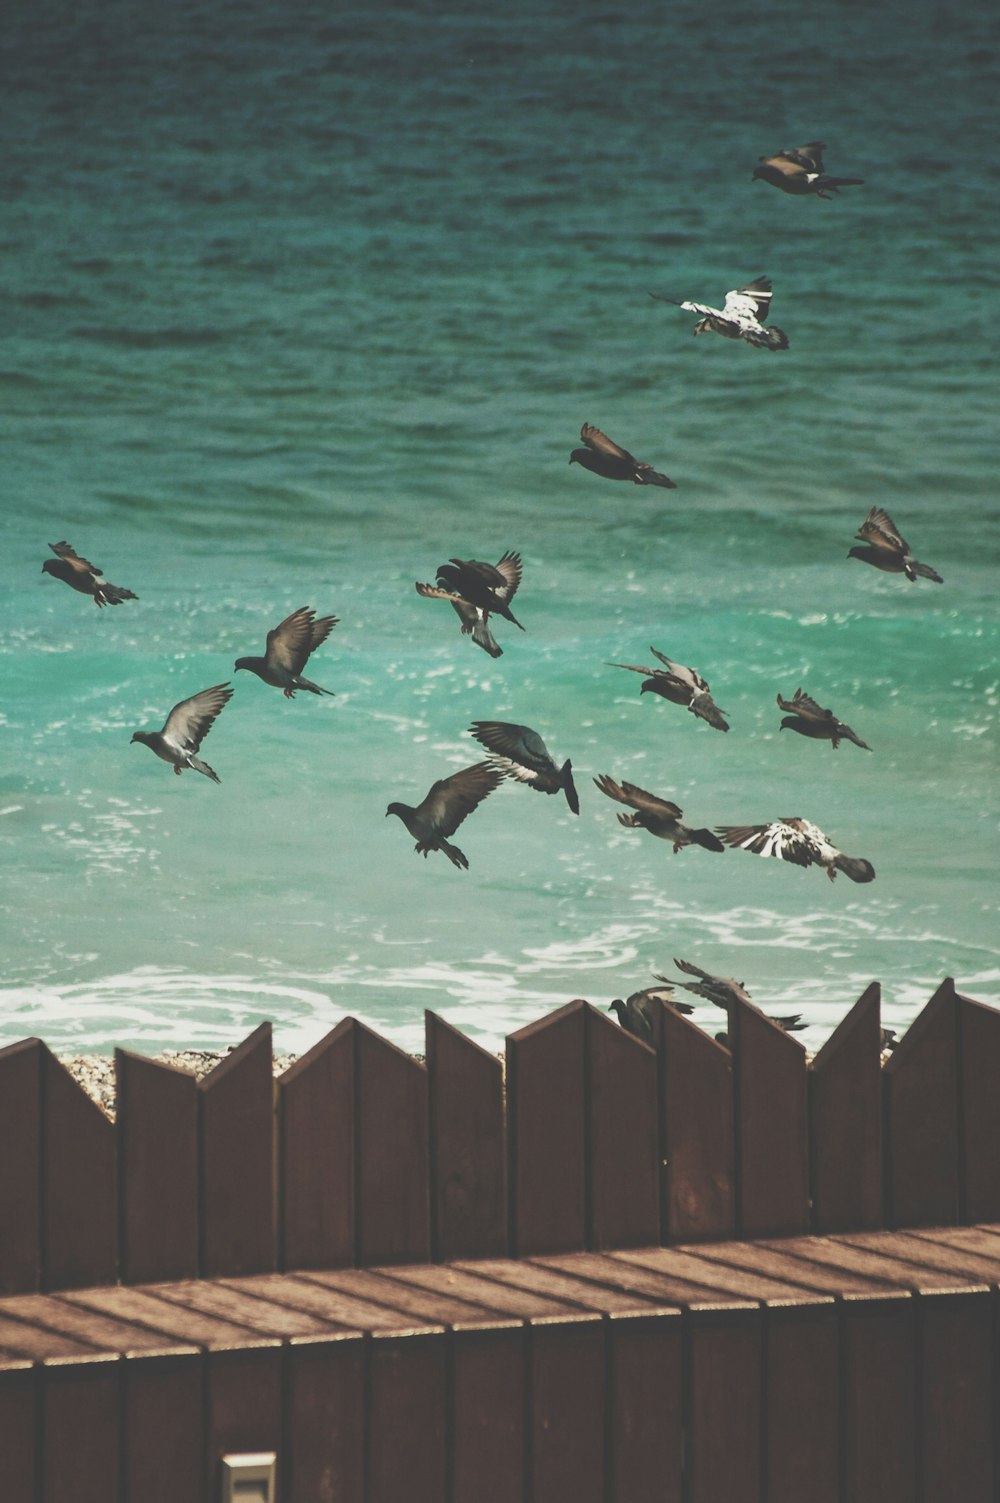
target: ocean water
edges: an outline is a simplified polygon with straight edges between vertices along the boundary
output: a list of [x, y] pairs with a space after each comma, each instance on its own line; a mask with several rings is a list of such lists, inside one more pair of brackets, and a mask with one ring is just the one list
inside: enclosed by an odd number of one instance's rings
[[[997, 31], [986, 3], [889, 8], [633, 4], [625, 14], [593, 3], [351, 8], [222, 0], [141, 9], [112, 0], [13, 5], [0, 25], [4, 298], [0, 805], [0, 1044], [38, 1033], [58, 1050], [230, 1045], [268, 1016], [281, 1048], [304, 1050], [348, 1013], [419, 1049], [428, 1006], [488, 1045], [577, 995], [604, 1006], [685, 958], [743, 980], [761, 1006], [805, 1012], [815, 1049], [871, 979], [882, 981], [884, 1021], [903, 1029], [947, 974], [971, 997], [1000, 1003], [996, 787], [1000, 652], [996, 478], [995, 263]], [[504, 785], [459, 830], [470, 871], [419, 856], [387, 802], [418, 802], [434, 780], [481, 757], [466, 728], [481, 717], [527, 722], [574, 765], [582, 808]], [[591, 778], [604, 771], [676, 800], [697, 827], [805, 815], [878, 871], [869, 886], [737, 852], [681, 851], [622, 826]], [[493, 661], [462, 636], [450, 607], [414, 593], [451, 555], [495, 560], [512, 548], [525, 559], [515, 627], [495, 622], [504, 655]], [[341, 619], [306, 671], [336, 697], [287, 700], [232, 664], [302, 603]], [[129, 738], [197, 689], [233, 678], [236, 691], [204, 747], [222, 783], [171, 771]], [[784, 354], [691, 333], [693, 316], [648, 298], [650, 291], [711, 302], [761, 272], [772, 276]], [[607, 663], [651, 663], [650, 644], [705, 674], [733, 729], [722, 736]], [[830, 173], [866, 179], [830, 202], [794, 199], [750, 178], [759, 155], [819, 137]], [[945, 584], [909, 583], [846, 558], [871, 505], [882, 505]], [[586, 420], [675, 478], [676, 491], [614, 484], [566, 463]], [[141, 598], [103, 611], [40, 571], [50, 543], [64, 538]], [[854, 727], [873, 753], [780, 735], [776, 697], [802, 686]]]

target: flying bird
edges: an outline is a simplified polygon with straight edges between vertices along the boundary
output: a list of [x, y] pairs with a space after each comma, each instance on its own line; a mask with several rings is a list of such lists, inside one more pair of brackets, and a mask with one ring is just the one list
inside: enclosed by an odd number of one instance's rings
[[[454, 584], [456, 560], [449, 565], [443, 565], [438, 572], [438, 586], [417, 582], [415, 587], [418, 594], [426, 598], [446, 599], [451, 603], [460, 620], [462, 634], [470, 636], [474, 642], [493, 657], [502, 656], [502, 649], [497, 643], [489, 627], [489, 617], [492, 606], [474, 602], [457, 589]], [[503, 582], [494, 586], [493, 593], [505, 603], [509, 615], [509, 603], [520, 584], [522, 569], [520, 555], [507, 551], [495, 566], [481, 565], [477, 567], [492, 570]], [[446, 578], [442, 578], [443, 571], [448, 571]]]
[[[674, 963], [681, 971], [697, 977], [697, 981], [676, 983], [693, 994], [702, 997], [726, 1011], [735, 1003], [742, 1003], [763, 1016], [786, 1032], [803, 1031], [808, 1025], [802, 1021], [802, 1014], [784, 1015], [766, 1015], [751, 999], [742, 982], [715, 976], [693, 963], [675, 958]], [[728, 1033], [715, 1034], [716, 1041], [729, 1046]]]
[[905, 574], [908, 580], [914, 583], [918, 576], [941, 584], [944, 580], [933, 568], [916, 560], [887, 512], [873, 506], [855, 536], [869, 546], [851, 548], [847, 557], [860, 559], [885, 572]]
[[802, 146], [783, 150], [771, 156], [761, 156], [752, 176], [752, 180], [762, 180], [789, 194], [796, 196], [815, 196], [828, 200], [840, 187], [864, 184], [862, 179], [830, 177], [826, 174], [822, 159], [825, 143], [813, 142]]
[[660, 668], [614, 663], [608, 665], [647, 675], [640, 688], [640, 694], [652, 692], [676, 704], [682, 705], [716, 729], [724, 732], [729, 730], [729, 725], [712, 698], [707, 681], [694, 669], [675, 663], [652, 646], [650, 650], [665, 667]]
[[821, 865], [829, 878], [833, 882], [838, 871], [843, 871], [853, 882], [866, 883], [875, 879], [875, 869], [866, 859], [850, 857], [837, 850], [827, 835], [814, 824], [800, 817], [785, 817], [764, 825], [715, 827], [727, 845], [744, 849], [764, 857], [774, 857], [802, 866]]
[[863, 749], [871, 750], [870, 746], [858, 737], [851, 728], [837, 718], [830, 709], [823, 708], [799, 687], [790, 701], [777, 694], [777, 704], [783, 710], [789, 712], [782, 720], [779, 730], [787, 728], [807, 738], [829, 740], [833, 750], [837, 749], [841, 740], [848, 740]]
[[615, 1012], [623, 1029], [651, 1046], [655, 1046], [654, 1018], [656, 1014], [656, 1002], [662, 1001], [681, 1014], [693, 1014], [694, 1007], [675, 998], [673, 988], [669, 983], [664, 986], [652, 987], [636, 992], [625, 999], [614, 998], [607, 1009]]
[[630, 481], [637, 485], [650, 484], [667, 488], [676, 488], [675, 482], [654, 470], [650, 464], [636, 460], [632, 454], [615, 443], [601, 431], [592, 425], [584, 423], [580, 435], [585, 447], [572, 449], [569, 464], [577, 463], [594, 473], [613, 480]]
[[593, 779], [597, 787], [609, 797], [636, 810], [634, 814], [618, 814], [618, 820], [624, 827], [643, 828], [656, 837], [670, 841], [675, 854], [686, 846], [695, 844], [715, 852], [724, 852], [725, 846], [708, 828], [692, 829], [682, 823], [682, 809], [674, 803], [660, 798], [628, 782], [619, 784], [608, 775], [603, 774]]
[[324, 642], [339, 619], [333, 615], [317, 619], [313, 609], [304, 606], [297, 609], [267, 634], [265, 656], [242, 657], [236, 660], [233, 671], [244, 669], [253, 673], [265, 683], [283, 690], [284, 697], [291, 699], [298, 688], [318, 695], [334, 693], [302, 677], [302, 671], [311, 653]]
[[172, 765], [176, 775], [188, 768], [198, 771], [217, 783], [221, 781], [213, 769], [196, 755], [218, 715], [232, 696], [233, 690], [227, 682], [204, 690], [176, 704], [171, 710], [161, 731], [135, 731], [130, 739], [132, 743], [139, 742], [148, 746], [159, 758]]
[[788, 336], [778, 328], [765, 329], [764, 324], [769, 314], [772, 295], [772, 283], [768, 277], [762, 276], [742, 287], [727, 292], [722, 310], [690, 301], [679, 301], [654, 292], [649, 295], [655, 299], [667, 302], [700, 315], [693, 331], [695, 335], [711, 331], [731, 339], [742, 339], [755, 346], [773, 350], [785, 350], [789, 344]]
[[62, 581], [78, 592], [91, 596], [96, 606], [117, 605], [128, 599], [139, 598], [130, 590], [110, 584], [103, 576], [99, 568], [77, 554], [71, 545], [64, 540], [49, 546], [58, 557], [43, 561], [42, 571]]
[[431, 850], [441, 850], [456, 867], [467, 869], [469, 864], [465, 854], [447, 840], [464, 820], [505, 778], [503, 770], [491, 763], [484, 761], [461, 770], [434, 783], [421, 803], [416, 808], [400, 802], [392, 802], [387, 807], [386, 816], [393, 814], [398, 816], [416, 842], [415, 850], [426, 857]]
[[526, 725], [492, 721], [476, 721], [469, 728], [470, 732], [491, 754], [491, 761], [499, 765], [507, 775], [542, 793], [555, 794], [562, 790], [572, 813], [579, 814], [579, 801], [572, 775], [572, 765], [568, 758], [560, 768], [549, 753], [541, 736]]
[[499, 614], [523, 630], [523, 626], [512, 613], [509, 603], [521, 582], [522, 566], [520, 554], [509, 552], [504, 554], [496, 566], [477, 560], [452, 559], [439, 567], [436, 578], [438, 586], [485, 612]]

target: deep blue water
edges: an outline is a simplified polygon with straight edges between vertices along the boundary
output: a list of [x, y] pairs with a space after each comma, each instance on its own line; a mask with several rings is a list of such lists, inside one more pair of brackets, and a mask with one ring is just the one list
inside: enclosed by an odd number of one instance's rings
[[[625, 15], [590, 3], [477, 9], [177, 4], [161, 11], [64, 1], [12, 8], [0, 26], [5, 317], [0, 366], [4, 553], [0, 906], [5, 934], [0, 1043], [38, 1032], [57, 1048], [228, 1044], [272, 1016], [280, 1047], [303, 1049], [350, 1011], [414, 1047], [429, 1005], [487, 1044], [576, 995], [604, 1005], [684, 957], [743, 980], [761, 1005], [805, 1010], [815, 1048], [870, 979], [883, 981], [885, 1021], [904, 1027], [946, 974], [977, 999], [1000, 1000], [996, 788], [1000, 651], [995, 436], [997, 34], [989, 5], [915, 6], [902, 33], [893, 9], [635, 5]], [[582, 815], [520, 787], [502, 787], [460, 829], [471, 870], [416, 856], [388, 801], [418, 802], [435, 779], [480, 757], [465, 728], [479, 717], [527, 722], [576, 767]], [[233, 676], [233, 662], [301, 603], [342, 618], [308, 670], [337, 697], [285, 699], [245, 673], [205, 747], [222, 785], [170, 770], [128, 739], [190, 693]], [[878, 871], [870, 887], [735, 852], [681, 851], [622, 827], [590, 779], [604, 771], [676, 800], [695, 826], [805, 815]], [[525, 557], [516, 628], [495, 623], [505, 655], [494, 661], [461, 637], [449, 606], [414, 594], [450, 555], [494, 560], [511, 547]], [[771, 275], [787, 353], [691, 334], [693, 316], [648, 299], [649, 290], [710, 302], [759, 273]], [[606, 663], [650, 663], [650, 643], [706, 675], [733, 728], [723, 737]], [[820, 138], [832, 173], [866, 179], [831, 202], [794, 199], [750, 178], [759, 154]], [[846, 559], [857, 526], [877, 503], [946, 582], [912, 584]], [[566, 464], [587, 420], [678, 481], [677, 491], [617, 485]], [[102, 612], [40, 571], [50, 543], [65, 538], [141, 598]], [[801, 685], [854, 727], [873, 753], [779, 736], [776, 697]]]

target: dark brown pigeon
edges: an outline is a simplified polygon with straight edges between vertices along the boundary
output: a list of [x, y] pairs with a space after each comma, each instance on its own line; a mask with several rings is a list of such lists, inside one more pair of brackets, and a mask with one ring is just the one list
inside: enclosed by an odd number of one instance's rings
[[91, 596], [96, 606], [117, 605], [128, 599], [138, 599], [132, 591], [110, 584], [103, 576], [99, 568], [78, 555], [67, 541], [49, 545], [58, 558], [44, 560], [42, 571], [62, 581], [78, 592]]
[[426, 857], [431, 850], [441, 850], [455, 866], [467, 869], [469, 864], [463, 852], [447, 840], [464, 820], [505, 778], [504, 772], [492, 763], [484, 761], [466, 768], [434, 783], [420, 805], [413, 807], [400, 802], [393, 802], [388, 805], [385, 815], [396, 814], [416, 841], [415, 850]]
[[448, 563], [439, 567], [436, 578], [438, 586], [485, 612], [499, 614], [524, 631], [522, 624], [514, 617], [509, 604], [521, 582], [522, 570], [521, 558], [517, 553], [509, 552], [504, 554], [496, 566], [483, 561], [452, 558]]
[[297, 609], [267, 634], [265, 657], [241, 657], [235, 662], [234, 671], [244, 669], [252, 672], [267, 684], [282, 689], [285, 697], [291, 699], [298, 688], [318, 695], [334, 693], [302, 677], [302, 671], [311, 653], [324, 642], [339, 619], [334, 615], [317, 619], [313, 609], [304, 606]]
[[739, 288], [727, 292], [722, 310], [690, 301], [679, 301], [654, 292], [649, 295], [655, 299], [666, 302], [701, 315], [692, 332], [697, 335], [706, 332], [714, 332], [730, 339], [742, 339], [755, 346], [771, 350], [783, 350], [789, 347], [788, 335], [778, 328], [765, 329], [764, 324], [769, 314], [772, 295], [772, 283], [765, 275]]
[[773, 857], [802, 866], [819, 865], [824, 868], [829, 879], [833, 882], [838, 871], [843, 871], [853, 882], [866, 883], [875, 879], [875, 869], [866, 859], [850, 857], [837, 850], [825, 833], [814, 824], [800, 817], [784, 817], [765, 825], [715, 827], [728, 846], [741, 848], [764, 857]]
[[696, 717], [701, 718], [717, 730], [728, 731], [730, 726], [713, 700], [706, 680], [694, 669], [675, 663], [653, 647], [649, 649], [665, 668], [653, 668], [617, 663], [608, 665], [647, 675], [640, 688], [640, 693], [652, 692], [674, 703], [687, 707]]
[[724, 852], [725, 846], [709, 829], [692, 829], [683, 824], [681, 818], [683, 811], [676, 804], [660, 798], [628, 782], [619, 784], [608, 775], [603, 774], [593, 780], [599, 789], [609, 797], [636, 810], [635, 814], [618, 814], [618, 821], [625, 827], [645, 829], [656, 837], [670, 841], [675, 854], [686, 846], [695, 844], [713, 852]]
[[859, 738], [850, 727], [836, 717], [831, 710], [822, 708], [799, 687], [790, 701], [777, 694], [777, 705], [788, 713], [782, 720], [779, 729], [787, 728], [807, 738], [828, 740], [835, 751], [841, 740], [849, 740], [863, 749], [871, 750], [870, 746]]
[[453, 593], [426, 583], [416, 582], [415, 587], [418, 594], [426, 598], [436, 598], [449, 600], [460, 619], [462, 635], [469, 635], [474, 642], [493, 657], [502, 656], [502, 650], [491, 633], [488, 623], [489, 613], [470, 603]]
[[580, 435], [585, 447], [572, 450], [569, 463], [577, 463], [594, 473], [609, 479], [632, 482], [637, 485], [650, 484], [667, 488], [676, 488], [675, 482], [654, 470], [650, 464], [637, 461], [632, 454], [615, 443], [602, 432], [591, 424], [583, 423]]
[[[704, 998], [724, 1010], [728, 1010], [733, 1003], [742, 1003], [763, 1016], [786, 1032], [802, 1031], [808, 1026], [802, 1019], [802, 1014], [784, 1015], [766, 1015], [751, 999], [743, 983], [733, 979], [714, 976], [695, 964], [675, 958], [674, 963], [681, 971], [697, 977], [697, 981], [676, 983], [693, 994]], [[728, 1034], [715, 1034], [716, 1041], [728, 1045]]]
[[615, 1012], [623, 1029], [655, 1048], [654, 1018], [656, 1014], [656, 1002], [662, 1001], [681, 1014], [689, 1015], [694, 1012], [694, 1007], [675, 998], [673, 987], [669, 985], [648, 988], [630, 995], [627, 999], [614, 998], [607, 1009]]
[[572, 775], [572, 765], [568, 759], [559, 768], [549, 753], [541, 736], [526, 725], [491, 721], [476, 721], [469, 728], [470, 732], [491, 754], [491, 760], [498, 764], [506, 774], [536, 790], [548, 794], [556, 794], [562, 789], [571, 812], [579, 815], [579, 801]]
[[887, 512], [877, 507], [872, 507], [867, 517], [855, 536], [868, 545], [864, 547], [851, 547], [848, 558], [857, 558], [885, 572], [902, 573], [913, 583], [918, 576], [942, 584], [943, 578], [932, 568], [916, 560]]
[[842, 186], [862, 185], [865, 180], [850, 178], [837, 178], [826, 175], [822, 159], [825, 143], [813, 142], [802, 146], [783, 150], [771, 156], [758, 158], [760, 165], [753, 171], [752, 180], [762, 180], [793, 196], [814, 196], [827, 200]]
[[[452, 560], [450, 565], [442, 565], [438, 573], [438, 586], [417, 582], [415, 586], [417, 593], [426, 598], [447, 599], [460, 618], [462, 635], [470, 635], [474, 642], [493, 657], [502, 656], [502, 650], [495, 640], [489, 627], [489, 615], [494, 606], [469, 599], [455, 585], [458, 561]], [[483, 570], [491, 570], [500, 577], [501, 583], [495, 585], [494, 593], [506, 606], [509, 615], [509, 604], [521, 582], [522, 566], [518, 553], [506, 552], [495, 567], [484, 564], [475, 566]]]
[[135, 731], [130, 740], [147, 745], [159, 758], [172, 765], [177, 776], [186, 768], [197, 770], [218, 784], [221, 780], [209, 765], [198, 758], [196, 754], [218, 715], [232, 696], [233, 690], [226, 682], [204, 690], [176, 704], [170, 712], [162, 730], [153, 732]]

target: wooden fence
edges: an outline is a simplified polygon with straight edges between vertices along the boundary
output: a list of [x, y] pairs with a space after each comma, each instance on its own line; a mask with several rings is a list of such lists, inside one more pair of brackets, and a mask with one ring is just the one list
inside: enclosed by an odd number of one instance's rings
[[269, 1024], [262, 1025], [204, 1080], [122, 1050], [116, 1053], [118, 1107], [112, 1124], [39, 1039], [0, 1050], [0, 1295], [99, 1285], [557, 1253], [712, 1240], [1000, 1221], [1000, 1013], [957, 994], [946, 979], [883, 1067], [880, 1056], [879, 986], [870, 986], [811, 1063], [798, 1043], [749, 1006], [732, 1008], [727, 1049], [668, 1007], [661, 1010], [656, 1051], [626, 1034], [609, 1015], [577, 1000], [509, 1037], [503, 1064], [429, 1012], [425, 1065], [349, 1018], [274, 1081]]

